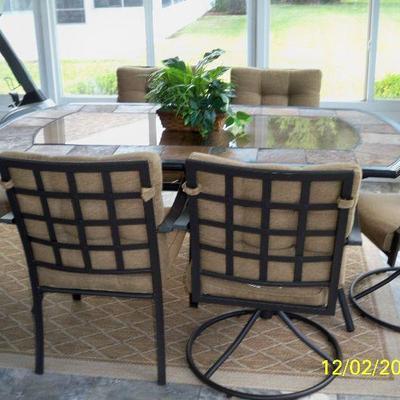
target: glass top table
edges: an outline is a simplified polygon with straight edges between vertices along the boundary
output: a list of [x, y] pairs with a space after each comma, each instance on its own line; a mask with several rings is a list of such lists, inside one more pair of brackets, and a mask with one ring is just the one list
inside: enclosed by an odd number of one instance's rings
[[[317, 108], [277, 107], [259, 107], [235, 106], [253, 116], [245, 132], [236, 136], [225, 131], [212, 134], [206, 142], [196, 133], [164, 130], [156, 112], [158, 107], [151, 104], [105, 104], [76, 106], [71, 113], [62, 113], [37, 130], [34, 136], [34, 145], [67, 145], [91, 147], [118, 146], [126, 150], [149, 149], [159, 152], [165, 164], [178, 169], [192, 151], [200, 151], [252, 162], [295, 163], [299, 164], [310, 163], [356, 161], [362, 165], [365, 176], [397, 177], [400, 173], [400, 134], [392, 124], [372, 114], [354, 110], [338, 110]], [[53, 109], [36, 112], [36, 118], [49, 118]]]

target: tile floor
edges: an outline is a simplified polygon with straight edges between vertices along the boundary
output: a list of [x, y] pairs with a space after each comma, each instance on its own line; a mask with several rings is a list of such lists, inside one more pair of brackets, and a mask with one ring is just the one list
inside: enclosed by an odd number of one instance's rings
[[[20, 369], [0, 369], [0, 399], [7, 400], [111, 400], [226, 400], [227, 396], [207, 388], [194, 385], [172, 384], [161, 387], [151, 382], [77, 376], [48, 373], [42, 376], [37, 376], [28, 370]], [[398, 400], [398, 397], [339, 395], [328, 395], [320, 393], [315, 394], [304, 398], [304, 400]], [[277, 394], [276, 390], [270, 394]]]

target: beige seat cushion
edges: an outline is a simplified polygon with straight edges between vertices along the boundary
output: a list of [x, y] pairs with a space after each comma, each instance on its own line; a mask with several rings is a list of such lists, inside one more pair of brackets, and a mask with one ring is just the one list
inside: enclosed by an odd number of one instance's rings
[[[38, 267], [39, 281], [42, 286], [76, 289], [97, 290], [135, 293], [152, 293], [152, 282], [150, 274], [142, 275], [121, 275], [99, 274], [95, 275], [70, 272], [64, 272]], [[164, 234], [158, 233], [161, 268], [162, 284], [165, 285], [167, 278], [169, 268], [174, 262], [178, 254], [185, 236], [185, 231], [174, 231]]]
[[146, 95], [148, 92], [148, 80], [150, 75], [154, 72], [158, 70], [158, 68], [144, 67], [124, 66], [117, 69], [118, 95], [118, 102], [147, 102]]
[[385, 251], [389, 251], [392, 243], [394, 232], [400, 228], [400, 194], [392, 194], [361, 193], [360, 195], [358, 207], [360, 219], [361, 230], [376, 246]]
[[260, 105], [295, 106], [319, 107], [320, 99], [321, 80], [322, 75], [320, 70], [286, 70], [270, 69], [266, 70], [262, 69], [241, 67], [242, 68], [232, 68], [231, 73], [231, 81], [235, 86], [236, 96], [233, 100], [233, 104]]
[[[203, 294], [208, 295], [231, 297], [238, 299], [253, 300], [272, 302], [279, 302], [287, 304], [298, 304], [314, 306], [326, 306], [328, 302], [328, 298], [329, 292], [328, 288], [318, 287], [309, 287], [305, 288], [295, 287], [266, 287], [230, 281], [207, 276], [201, 276], [201, 286]], [[270, 263], [270, 276], [271, 280], [291, 281], [293, 277], [291, 265], [283, 263]], [[329, 268], [321, 268], [321, 263], [310, 264], [304, 266], [304, 279], [315, 280], [327, 280]], [[253, 279], [259, 278], [251, 274], [252, 266], [255, 267], [253, 271], [258, 271], [258, 264], [250, 265], [255, 262], [252, 260], [243, 260], [242, 264], [236, 265], [235, 272], [235, 276]], [[206, 269], [218, 272], [224, 272], [223, 256], [210, 252], [203, 265]], [[349, 249], [349, 246], [345, 246], [342, 265], [339, 288], [344, 285], [346, 261]], [[186, 273], [186, 287], [189, 293], [191, 293], [191, 264], [189, 264]], [[307, 255], [313, 255], [309, 251]]]

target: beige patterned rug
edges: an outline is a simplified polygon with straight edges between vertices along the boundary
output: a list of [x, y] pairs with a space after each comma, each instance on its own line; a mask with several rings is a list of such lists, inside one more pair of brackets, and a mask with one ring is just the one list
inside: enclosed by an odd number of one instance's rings
[[[70, 296], [53, 294], [45, 296], [45, 367], [47, 371], [103, 376], [155, 380], [155, 358], [153, 334], [152, 311], [150, 302], [104, 298], [86, 297], [80, 302], [73, 302]], [[268, 321], [258, 321], [243, 343], [215, 376], [217, 380], [229, 380], [233, 385], [258, 388], [292, 390], [314, 382], [322, 376], [321, 359], [294, 337], [277, 319]], [[11, 226], [0, 225], [0, 366], [32, 368], [34, 347], [29, 282], [23, 254], [16, 230]], [[188, 301], [183, 282], [188, 256], [188, 245], [186, 241], [177, 261], [170, 272], [164, 295], [166, 323], [168, 378], [168, 382], [197, 383], [186, 365], [185, 347], [188, 336], [199, 323], [223, 312], [230, 311], [229, 307], [205, 305], [195, 309], [188, 308]], [[333, 333], [340, 343], [345, 359], [375, 360], [386, 359], [400, 359], [399, 347], [400, 337], [369, 322], [354, 312], [356, 331], [350, 334], [345, 331], [340, 309], [334, 317], [320, 317], [314, 318]], [[399, 377], [389, 376], [380, 377], [359, 377], [349, 376], [337, 379], [324, 390], [328, 393], [346, 393], [380, 395], [394, 395], [400, 392]], [[219, 324], [212, 332], [202, 336], [195, 349], [196, 359], [206, 367], [210, 365], [216, 356], [210, 348], [215, 348], [222, 352], [243, 326], [244, 318]], [[362, 249], [354, 246], [349, 255], [346, 271], [346, 282], [351, 282], [354, 276], [367, 268]], [[391, 294], [387, 292], [379, 302], [370, 301], [368, 307], [378, 312], [391, 313], [393, 309]], [[313, 341], [320, 342], [320, 334], [299, 324]]]

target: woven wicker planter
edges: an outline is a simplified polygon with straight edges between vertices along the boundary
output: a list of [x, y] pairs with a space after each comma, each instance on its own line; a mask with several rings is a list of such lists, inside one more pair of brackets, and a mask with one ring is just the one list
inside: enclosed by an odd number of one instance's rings
[[[162, 111], [158, 110], [157, 113], [161, 121], [162, 125], [166, 130], [171, 131], [197, 132], [199, 132], [199, 129], [189, 126], [185, 126], [182, 118], [178, 116], [173, 112]], [[223, 130], [223, 127], [225, 123], [226, 118], [226, 114], [218, 114], [214, 126], [214, 132], [218, 132]]]

